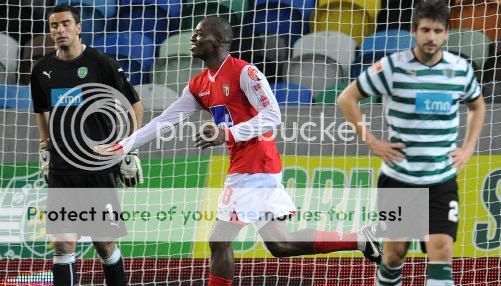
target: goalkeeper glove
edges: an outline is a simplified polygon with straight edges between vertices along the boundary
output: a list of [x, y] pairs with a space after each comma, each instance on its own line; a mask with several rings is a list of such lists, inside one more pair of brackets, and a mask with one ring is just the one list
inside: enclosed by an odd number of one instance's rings
[[50, 155], [48, 149], [48, 142], [46, 141], [42, 141], [40, 142], [39, 151], [39, 155], [40, 171], [43, 176], [46, 183], [48, 183], [49, 167], [49, 161]]
[[142, 169], [140, 161], [138, 157], [138, 150], [134, 150], [125, 155], [122, 160], [120, 166], [120, 178], [124, 184], [128, 187], [133, 187], [144, 182]]

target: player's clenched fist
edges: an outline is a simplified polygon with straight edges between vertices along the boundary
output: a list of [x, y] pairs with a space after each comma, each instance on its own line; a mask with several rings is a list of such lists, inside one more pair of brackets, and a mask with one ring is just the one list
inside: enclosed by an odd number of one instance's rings
[[195, 142], [195, 147], [200, 147], [203, 149], [213, 146], [221, 145], [222, 144], [226, 142], [226, 135], [227, 129], [222, 129], [224, 128], [219, 129], [212, 125], [204, 126], [204, 130], [200, 133], [196, 135]]
[[39, 155], [40, 169], [41, 173], [44, 177], [46, 183], [48, 183], [49, 165], [49, 161], [50, 155], [48, 149], [48, 142], [46, 141], [42, 141], [40, 142], [39, 151]]

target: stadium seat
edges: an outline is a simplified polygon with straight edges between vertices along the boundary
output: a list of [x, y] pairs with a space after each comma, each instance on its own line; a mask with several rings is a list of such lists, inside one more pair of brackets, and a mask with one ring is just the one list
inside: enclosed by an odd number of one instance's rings
[[255, 13], [249, 13], [246, 18], [250, 21], [246, 21], [243, 23], [255, 23], [253, 29], [254, 33], [267, 34], [275, 34], [286, 35], [290, 34], [291, 39], [290, 44], [292, 45], [301, 35], [309, 33], [310, 29], [309, 24], [310, 15], [315, 10], [315, 0], [254, 0], [254, 9]]
[[309, 22], [303, 21], [303, 17], [301, 11], [289, 6], [282, 5], [278, 6], [268, 5], [270, 6], [256, 6], [253, 10], [248, 12], [245, 16], [243, 27], [246, 35], [272, 35], [276, 34], [287, 40], [287, 44], [291, 45], [300, 37], [304, 34], [309, 32]]
[[15, 84], [17, 79], [16, 79], [18, 56], [19, 45], [17, 41], [4, 33], [0, 33], [0, 84]]
[[329, 85], [324, 92], [321, 92], [314, 97], [314, 101], [315, 103], [324, 104], [335, 104], [338, 96], [347, 86], [349, 81], [345, 80], [341, 80], [339, 81], [333, 85]]
[[477, 70], [481, 70], [483, 67], [486, 60], [490, 56], [491, 43], [490, 39], [486, 35], [479, 31], [451, 29], [449, 31], [449, 35], [448, 40], [446, 44], [446, 48], [451, 52], [456, 54], [461, 55], [471, 60], [475, 65]]
[[93, 40], [96, 35], [100, 35], [110, 27], [106, 26], [112, 26], [110, 19], [113, 19], [117, 11], [117, 0], [56, 0], [54, 4], [70, 4], [81, 9], [81, 14], [82, 38], [83, 42], [94, 46]]
[[28, 110], [32, 108], [32, 105], [30, 93], [30, 89], [28, 86], [6, 85], [0, 85], [0, 108], [5, 108], [23, 110]]
[[286, 6], [291, 7], [297, 10], [302, 14], [305, 21], [308, 21], [312, 12], [315, 10], [316, 0], [254, 0], [254, 6], [257, 7], [269, 8], [274, 7], [281, 7]]
[[360, 50], [359, 55], [352, 66], [351, 75], [352, 78], [356, 78], [364, 70], [383, 57], [399, 51], [403, 51], [409, 49], [414, 46], [415, 40], [409, 31], [403, 30], [396, 30], [393, 29], [385, 31], [379, 31], [372, 35], [364, 38]]
[[[346, 80], [341, 80], [334, 84], [327, 87], [325, 91], [315, 96], [314, 101], [315, 103], [326, 104], [336, 104], [337, 97], [339, 96], [344, 89], [348, 86], [349, 82]], [[360, 101], [359, 100], [359, 104], [381, 103], [381, 97], [371, 96], [373, 97], [366, 98]]]
[[302, 55], [293, 58], [284, 66], [283, 73], [289, 83], [295, 83], [310, 89], [314, 95], [318, 94], [326, 90], [326, 87], [337, 82], [345, 77], [341, 66], [334, 60], [325, 55], [317, 54], [308, 54]]
[[381, 7], [381, 0], [357, 0], [353, 1], [339, 0], [319, 0], [316, 12], [312, 14], [311, 19], [313, 32], [324, 31], [328, 30], [333, 31], [339, 31], [351, 36], [359, 44], [361, 43], [364, 36], [374, 33], [377, 16]]
[[118, 27], [119, 31], [124, 31], [143, 32], [147, 36], [154, 40], [155, 44], [160, 45], [165, 39], [169, 33], [178, 30], [181, 10], [181, 0], [120, 0], [120, 5], [118, 8]]
[[193, 31], [197, 24], [207, 16], [217, 16], [226, 17], [232, 25], [232, 26], [241, 25], [242, 17], [243, 13], [247, 11], [248, 7], [248, 0], [225, 0], [221, 1], [213, 0], [185, 0], [182, 8], [181, 27], [181, 32]]
[[174, 35], [167, 38], [160, 48], [159, 57], [155, 61], [153, 83], [165, 85], [180, 94], [190, 79], [204, 68], [204, 64], [202, 60], [191, 57], [191, 42], [192, 32], [186, 32]]
[[40, 35], [33, 38], [23, 46], [21, 53], [21, 58], [19, 66], [19, 84], [24, 85], [29, 85], [30, 81], [30, 74], [34, 63], [42, 57], [50, 52], [55, 50], [55, 44], [50, 35]]
[[364, 38], [361, 49], [360, 53], [363, 55], [368, 54], [375, 52], [383, 52], [388, 55], [396, 52], [405, 50], [409, 49], [414, 46], [415, 42], [414, 38], [409, 31], [403, 30], [396, 30], [392, 29], [390, 30], [377, 32], [373, 35]]
[[148, 82], [148, 73], [151, 69], [154, 59], [154, 47], [153, 42], [149, 37], [145, 36], [141, 33], [133, 32], [121, 32], [117, 33], [106, 33], [104, 36], [100, 35], [96, 37], [94, 47], [99, 50], [113, 57], [115, 57], [124, 70], [125, 73], [128, 74], [131, 84], [136, 85]]
[[309, 31], [309, 16], [315, 5], [315, 1], [310, 0], [306, 1], [288, 0], [275, 0], [263, 1], [259, 0], [254, 2], [254, 6], [252, 10], [245, 15], [244, 23], [242, 29], [241, 42], [237, 42], [234, 50], [241, 51], [241, 58], [254, 64], [264, 73], [270, 82], [283, 81], [281, 77], [283, 64], [289, 59], [291, 50], [290, 48], [293, 43], [305, 33]]
[[248, 36], [244, 37], [236, 48], [235, 56], [254, 64], [258, 69], [264, 73], [270, 83], [280, 81], [280, 76], [282, 72], [282, 67], [289, 59], [291, 50], [287, 43], [287, 40], [277, 35], [258, 35], [254, 37]]
[[145, 85], [139, 85], [134, 87], [142, 101], [144, 105], [145, 110], [163, 110], [167, 108], [171, 104], [175, 101], [180, 94], [173, 90], [163, 85], [147, 84]]
[[278, 82], [271, 85], [271, 87], [279, 104], [284, 105], [310, 104], [312, 103], [312, 95], [310, 90], [299, 85], [294, 83]]
[[482, 31], [489, 37], [492, 42], [496, 42], [497, 40], [501, 40], [501, 2], [496, 0], [479, 1], [467, 0], [456, 0], [456, 5], [451, 6], [451, 28], [467, 30], [475, 30]]
[[349, 36], [339, 32], [331, 31], [323, 31], [321, 32], [311, 33], [301, 38], [294, 44], [292, 57], [297, 57], [302, 55], [311, 54], [324, 55], [333, 60], [342, 67], [342, 75], [349, 75], [350, 67], [351, 64], [355, 58], [356, 42]]

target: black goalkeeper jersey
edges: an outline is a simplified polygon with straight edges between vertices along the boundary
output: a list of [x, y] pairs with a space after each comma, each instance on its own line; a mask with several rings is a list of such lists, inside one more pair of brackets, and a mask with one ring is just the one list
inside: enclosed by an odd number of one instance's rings
[[[72, 60], [67, 61], [59, 59], [54, 51], [40, 59], [34, 67], [31, 74], [31, 92], [35, 114], [49, 112], [52, 124], [49, 124], [50, 139], [49, 143], [50, 159], [49, 169], [60, 174], [74, 174], [111, 172], [116, 167], [111, 167], [104, 170], [89, 170], [97, 160], [87, 154], [92, 154], [92, 146], [88, 146], [89, 139], [95, 142], [100, 141], [107, 143], [115, 137], [112, 133], [116, 132], [116, 117], [107, 115], [102, 112], [95, 112], [94, 108], [89, 109], [100, 98], [99, 93], [87, 93], [92, 89], [79, 86], [84, 84], [99, 83], [112, 87], [119, 91], [131, 105], [139, 101], [137, 94], [127, 80], [120, 66], [112, 59], [91, 47], [87, 46], [80, 56]], [[74, 92], [68, 93], [68, 90], [78, 87]]]

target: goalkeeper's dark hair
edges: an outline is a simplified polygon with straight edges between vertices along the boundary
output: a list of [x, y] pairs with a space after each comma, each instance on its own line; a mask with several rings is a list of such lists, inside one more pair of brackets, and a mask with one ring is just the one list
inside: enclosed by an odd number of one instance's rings
[[216, 39], [220, 40], [223, 45], [230, 51], [231, 44], [233, 40], [233, 34], [232, 27], [228, 20], [222, 17], [213, 16], [209, 16], [202, 21], [206, 22], [209, 27], [210, 32], [216, 37]]
[[60, 4], [56, 6], [49, 12], [48, 17], [49, 18], [52, 14], [57, 13], [66, 12], [70, 12], [72, 15], [74, 19], [76, 24], [78, 24], [81, 22], [79, 10], [76, 8], [70, 5], [66, 4]]
[[415, 7], [413, 12], [412, 27], [413, 30], [416, 30], [421, 19], [432, 19], [433, 21], [437, 21], [443, 23], [447, 29], [449, 27], [450, 13], [449, 9], [448, 4], [445, 0], [421, 0]]

